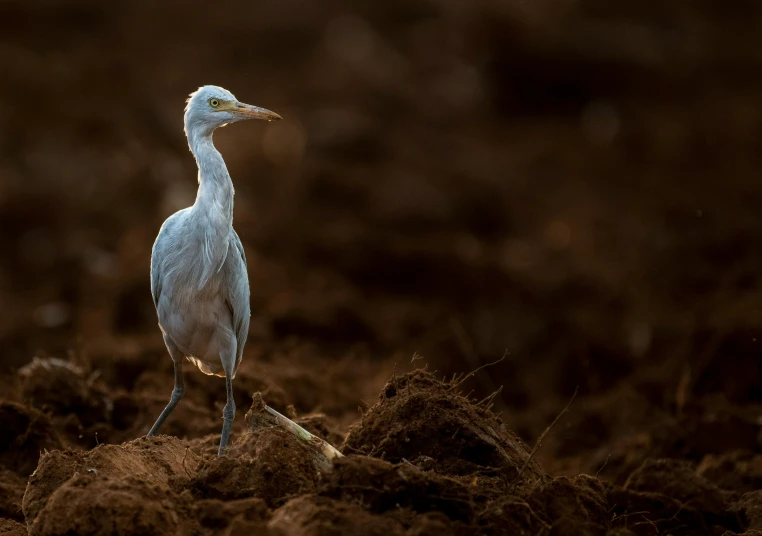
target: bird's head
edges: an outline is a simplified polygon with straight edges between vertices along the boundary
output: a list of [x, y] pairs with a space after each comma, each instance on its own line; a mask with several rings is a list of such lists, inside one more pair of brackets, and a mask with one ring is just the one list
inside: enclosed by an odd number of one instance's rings
[[270, 121], [282, 119], [278, 114], [266, 109], [243, 103], [237, 100], [233, 94], [226, 89], [216, 86], [207, 85], [190, 94], [185, 111], [185, 127], [186, 133], [201, 131], [205, 134], [211, 134], [216, 128], [224, 126], [229, 123], [250, 119], [257, 119]]

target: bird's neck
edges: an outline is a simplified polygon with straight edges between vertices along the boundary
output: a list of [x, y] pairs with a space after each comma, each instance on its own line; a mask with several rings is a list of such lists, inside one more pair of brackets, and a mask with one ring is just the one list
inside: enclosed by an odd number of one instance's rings
[[195, 226], [194, 236], [199, 240], [197, 250], [200, 255], [198, 260], [200, 264], [201, 272], [198, 289], [203, 289], [214, 274], [219, 272], [227, 256], [232, 225], [234, 188], [222, 156], [213, 145], [211, 134], [196, 136], [189, 133], [188, 138], [190, 147], [196, 159], [199, 170], [198, 178], [199, 184], [196, 200], [191, 209], [190, 225]]
[[190, 148], [196, 159], [199, 171], [198, 176], [199, 185], [196, 200], [192, 208], [197, 215], [203, 218], [209, 218], [211, 224], [232, 226], [234, 189], [233, 184], [222, 156], [214, 146], [211, 133], [199, 135], [188, 135]]

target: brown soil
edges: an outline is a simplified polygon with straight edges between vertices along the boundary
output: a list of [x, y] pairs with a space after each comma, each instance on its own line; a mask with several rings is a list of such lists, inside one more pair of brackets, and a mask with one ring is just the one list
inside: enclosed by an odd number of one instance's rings
[[[516, 2], [416, 0], [374, 2], [269, 0], [265, 2], [9, 0], [0, 7], [0, 536], [117, 534], [424, 535], [526, 534], [615, 536], [762, 534], [762, 180], [762, 71], [760, 64], [762, 4], [751, 1], [588, 0]], [[236, 125], [215, 135], [237, 187], [235, 224], [249, 257], [252, 314], [249, 342], [234, 387], [238, 412], [230, 456], [216, 459], [225, 383], [186, 367], [186, 396], [156, 439], [143, 437], [170, 397], [173, 370], [159, 333], [147, 284], [151, 242], [168, 214], [193, 202], [196, 170], [180, 128], [186, 93], [205, 83], [223, 84], [243, 100], [275, 110], [286, 119], [275, 125]], [[346, 453], [326, 475], [318, 472], [301, 444], [278, 428], [247, 431], [244, 416], [255, 394]], [[578, 395], [532, 457], [530, 449], [577, 389]]]

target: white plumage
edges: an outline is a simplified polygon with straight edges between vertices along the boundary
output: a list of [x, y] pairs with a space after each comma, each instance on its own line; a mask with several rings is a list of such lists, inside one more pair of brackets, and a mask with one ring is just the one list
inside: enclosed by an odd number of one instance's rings
[[215, 86], [203, 86], [189, 96], [185, 112], [185, 131], [190, 148], [197, 161], [199, 186], [195, 203], [169, 217], [162, 226], [153, 247], [151, 262], [151, 290], [164, 340], [175, 366], [175, 386], [169, 403], [147, 435], [154, 435], [184, 394], [182, 367], [185, 357], [207, 374], [226, 378], [227, 402], [223, 412], [223, 428], [219, 451], [220, 456], [226, 452], [235, 409], [232, 393], [232, 382], [242, 357], [250, 320], [250, 294], [245, 254], [240, 240], [232, 225], [234, 188], [223, 158], [214, 146], [212, 137], [215, 129], [230, 123], [247, 119], [279, 120], [280, 116], [268, 110], [241, 103], [228, 90]]

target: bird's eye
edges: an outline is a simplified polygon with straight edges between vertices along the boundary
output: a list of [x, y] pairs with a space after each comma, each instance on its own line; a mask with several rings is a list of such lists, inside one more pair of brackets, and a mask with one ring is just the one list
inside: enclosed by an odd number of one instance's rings
[[214, 98], [213, 98], [209, 100], [210, 107], [211, 106], [215, 108], [219, 106], [220, 102], [218, 99]]

